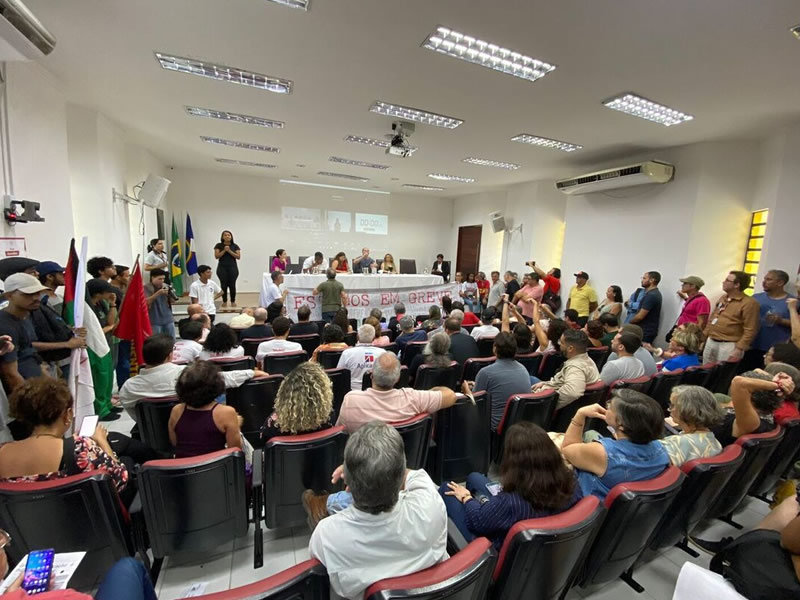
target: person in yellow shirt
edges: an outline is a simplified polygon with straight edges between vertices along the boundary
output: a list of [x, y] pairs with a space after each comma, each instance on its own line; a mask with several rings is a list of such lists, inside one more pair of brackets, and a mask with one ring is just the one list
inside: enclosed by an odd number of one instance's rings
[[576, 281], [576, 285], [571, 288], [567, 302], [566, 309], [574, 308], [578, 313], [580, 327], [585, 325], [588, 320], [589, 315], [597, 308], [598, 304], [597, 296], [595, 290], [587, 284], [589, 276], [586, 272], [582, 271], [575, 273]]

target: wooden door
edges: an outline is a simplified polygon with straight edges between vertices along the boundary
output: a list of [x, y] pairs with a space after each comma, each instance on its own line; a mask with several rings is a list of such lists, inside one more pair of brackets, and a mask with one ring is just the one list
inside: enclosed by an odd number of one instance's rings
[[479, 263], [482, 229], [481, 225], [465, 226], [459, 227], [458, 243], [457, 250], [456, 267], [451, 276], [451, 281], [455, 281], [455, 272], [460, 271], [464, 276], [465, 281], [467, 273], [476, 273], [479, 268]]

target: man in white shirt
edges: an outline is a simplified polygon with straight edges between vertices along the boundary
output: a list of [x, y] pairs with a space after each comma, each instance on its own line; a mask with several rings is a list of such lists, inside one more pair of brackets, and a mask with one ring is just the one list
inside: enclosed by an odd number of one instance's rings
[[301, 344], [287, 340], [290, 331], [291, 323], [287, 317], [277, 317], [272, 321], [273, 338], [259, 344], [256, 354], [256, 359], [257, 363], [261, 363], [265, 356], [299, 351], [303, 350]]
[[262, 284], [262, 289], [260, 295], [260, 306], [264, 308], [268, 307], [273, 302], [277, 300], [285, 301], [285, 299], [288, 294], [288, 288], [281, 293], [280, 286], [284, 280], [282, 271], [275, 271], [270, 274], [271, 282]]
[[[655, 375], [658, 371], [653, 355], [645, 348], [642, 346], [635, 351], [634, 355], [642, 364], [644, 368], [644, 375], [650, 376]], [[641, 340], [643, 339], [643, 330], [639, 325], [633, 324], [626, 324], [620, 329], [620, 333], [631, 333]], [[618, 358], [616, 352], [612, 352], [606, 361], [609, 362]]]
[[310, 273], [314, 274], [323, 273], [327, 269], [324, 256], [322, 252], [317, 251], [313, 256], [310, 256], [305, 259], [302, 266], [302, 273]]
[[481, 325], [474, 327], [470, 335], [477, 341], [481, 338], [488, 337], [492, 338], [497, 336], [499, 329], [492, 324], [496, 316], [496, 309], [491, 305], [483, 310], [481, 317]]
[[358, 342], [355, 347], [349, 348], [344, 351], [340, 357], [337, 368], [342, 368], [349, 369], [351, 374], [351, 390], [361, 390], [363, 377], [364, 373], [373, 371], [376, 359], [387, 351], [378, 347], [371, 346], [375, 336], [375, 329], [370, 325], [362, 325], [358, 330]]
[[203, 349], [202, 343], [199, 341], [203, 337], [204, 331], [203, 324], [198, 320], [194, 321], [190, 320], [180, 325], [179, 330], [180, 338], [175, 341], [171, 360], [175, 363], [189, 363], [197, 360]]
[[499, 271], [491, 271], [491, 279], [492, 283], [489, 292], [487, 303], [487, 307], [492, 306], [497, 307], [502, 299], [502, 297], [505, 292], [505, 283], [500, 280], [500, 275]]
[[199, 265], [198, 272], [199, 279], [191, 284], [189, 293], [191, 304], [200, 304], [213, 323], [216, 312], [215, 300], [222, 296], [222, 291], [220, 286], [211, 279], [212, 273], [211, 267], [207, 265]]
[[309, 550], [311, 557], [318, 559], [326, 568], [333, 591], [340, 597], [360, 600], [366, 588], [378, 580], [410, 574], [432, 566], [447, 559], [447, 516], [445, 507], [435, 485], [424, 470], [407, 470], [402, 438], [394, 427], [375, 421], [365, 425], [349, 437], [345, 450], [344, 464], [333, 473], [334, 482], [343, 477], [352, 495], [352, 505], [318, 523], [310, 539]]
[[[119, 391], [119, 398], [123, 406], [132, 419], [136, 420], [135, 407], [139, 401], [148, 398], [163, 398], [176, 395], [175, 384], [182, 371], [188, 365], [179, 365], [171, 362], [173, 350], [174, 339], [167, 334], [156, 334], [146, 339], [143, 345], [143, 357], [148, 367], [141, 368], [138, 375], [127, 380]], [[266, 374], [258, 369], [233, 370], [220, 373], [226, 388], [239, 387], [251, 378]]]
[[617, 357], [613, 360], [608, 359], [600, 373], [600, 378], [608, 385], [618, 380], [625, 379], [633, 379], [641, 377], [645, 374], [645, 369], [641, 361], [633, 355], [641, 346], [641, 341], [637, 336], [632, 333], [624, 333], [620, 332], [612, 340], [611, 347], [615, 352]]

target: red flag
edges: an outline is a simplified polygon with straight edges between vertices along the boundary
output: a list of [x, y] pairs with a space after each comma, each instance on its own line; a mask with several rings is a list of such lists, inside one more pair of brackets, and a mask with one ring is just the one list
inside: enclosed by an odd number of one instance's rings
[[152, 332], [148, 309], [143, 288], [142, 275], [137, 256], [137, 259], [131, 279], [120, 309], [120, 318], [114, 334], [117, 338], [133, 341], [139, 365], [145, 364], [142, 353], [142, 347], [145, 338], [150, 336]]
[[[74, 307], [76, 287], [76, 282], [79, 265], [79, 258], [75, 249], [75, 241], [73, 237], [71, 241], [65, 274], [65, 286], [63, 306], [63, 317], [69, 325], [75, 326], [75, 307]], [[79, 301], [83, 300], [82, 296]]]

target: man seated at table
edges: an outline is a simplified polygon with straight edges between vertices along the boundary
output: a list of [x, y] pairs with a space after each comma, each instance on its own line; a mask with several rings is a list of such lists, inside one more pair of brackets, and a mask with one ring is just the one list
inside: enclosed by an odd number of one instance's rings
[[450, 275], [450, 267], [449, 263], [445, 262], [443, 254], [439, 253], [436, 257], [436, 260], [433, 264], [431, 270], [431, 274], [438, 275], [443, 277], [444, 282], [448, 282]]
[[372, 371], [375, 363], [376, 359], [386, 352], [383, 348], [371, 346], [375, 336], [375, 328], [371, 325], [364, 324], [358, 330], [358, 341], [355, 347], [348, 348], [341, 355], [336, 368], [342, 368], [350, 370], [351, 376], [351, 390], [361, 390], [364, 373]]
[[314, 274], [323, 273], [326, 269], [324, 256], [322, 252], [317, 251], [313, 256], [310, 256], [305, 259], [302, 266], [302, 273], [310, 273]]
[[365, 246], [362, 250], [362, 255], [356, 259], [354, 259], [352, 265], [353, 269], [353, 273], [361, 273], [363, 268], [370, 269], [375, 262], [375, 261], [369, 254], [370, 250]]

